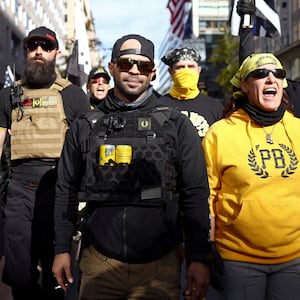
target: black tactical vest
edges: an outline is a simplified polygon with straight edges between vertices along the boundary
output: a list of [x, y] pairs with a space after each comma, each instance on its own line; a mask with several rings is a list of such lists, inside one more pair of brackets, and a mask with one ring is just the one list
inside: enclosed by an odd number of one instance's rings
[[[91, 111], [86, 118], [91, 127], [90, 135], [80, 141], [81, 147], [86, 165], [86, 173], [82, 180], [81, 191], [78, 196], [80, 201], [92, 202], [98, 206], [129, 206], [160, 207], [165, 208], [169, 218], [176, 218], [178, 202], [176, 195], [176, 180], [175, 161], [176, 151], [173, 140], [165, 134], [163, 128], [172, 115], [172, 111], [166, 107], [159, 107], [150, 112], [136, 111], [119, 112], [106, 114], [100, 111]], [[131, 163], [119, 163], [112, 158], [107, 165], [100, 165], [100, 147], [109, 148], [114, 145], [117, 150], [117, 145], [129, 145], [132, 151]]]

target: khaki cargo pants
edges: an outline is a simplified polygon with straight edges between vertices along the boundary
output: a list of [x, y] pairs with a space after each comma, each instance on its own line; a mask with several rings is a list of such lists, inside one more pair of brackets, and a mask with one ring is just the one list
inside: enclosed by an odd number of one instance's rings
[[169, 253], [160, 259], [149, 263], [141, 264], [133, 264], [123, 263], [117, 260], [106, 257], [97, 251], [93, 246], [89, 246], [88, 248], [84, 249], [80, 263], [80, 270], [82, 273], [79, 300], [119, 300], [123, 299], [134, 300], [148, 299], [159, 300], [179, 300], [180, 266], [176, 250]]

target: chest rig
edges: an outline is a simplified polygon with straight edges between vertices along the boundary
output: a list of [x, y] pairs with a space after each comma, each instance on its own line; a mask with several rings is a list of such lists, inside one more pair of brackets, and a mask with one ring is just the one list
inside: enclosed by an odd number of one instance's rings
[[[172, 111], [165, 107], [161, 107], [149, 112], [133, 111], [104, 114], [104, 112], [94, 111], [89, 114], [87, 119], [91, 127], [91, 130], [88, 139], [84, 139], [80, 142], [86, 165], [86, 173], [83, 179], [79, 199], [82, 201], [90, 201], [97, 202], [97, 206], [134, 206], [157, 207], [165, 207], [176, 202], [175, 183], [176, 174], [174, 160], [176, 155], [176, 151], [171, 138], [164, 134], [163, 126], [170, 117]], [[132, 155], [130, 163], [120, 164], [100, 165], [99, 162], [100, 149], [101, 145], [129, 145], [132, 150]]]
[[59, 77], [50, 88], [36, 89], [30, 89], [23, 87], [19, 81], [20, 88], [20, 94], [17, 98], [16, 102], [12, 104], [12, 123], [11, 127], [12, 131], [11, 142], [11, 159], [42, 158], [59, 158], [63, 145], [68, 124], [64, 110], [61, 92], [64, 88], [71, 84], [68, 80]]

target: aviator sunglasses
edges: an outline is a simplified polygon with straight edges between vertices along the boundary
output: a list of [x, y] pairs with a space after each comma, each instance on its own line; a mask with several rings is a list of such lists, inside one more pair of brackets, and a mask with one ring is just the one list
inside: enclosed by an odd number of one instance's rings
[[120, 71], [127, 72], [136, 64], [140, 73], [144, 74], [148, 76], [151, 73], [154, 66], [152, 62], [148, 61], [143, 61], [137, 60], [130, 58], [119, 58], [116, 62], [118, 67]]
[[286, 71], [282, 69], [274, 69], [272, 70], [263, 68], [261, 69], [257, 69], [251, 72], [247, 75], [247, 77], [251, 77], [250, 76], [256, 79], [261, 79], [266, 77], [269, 76], [270, 71], [276, 78], [280, 79], [284, 79], [286, 76]]
[[44, 40], [31, 40], [26, 43], [26, 47], [29, 51], [33, 51], [37, 49], [39, 45], [44, 51], [49, 52], [50, 52], [56, 48], [54, 44], [48, 41]]

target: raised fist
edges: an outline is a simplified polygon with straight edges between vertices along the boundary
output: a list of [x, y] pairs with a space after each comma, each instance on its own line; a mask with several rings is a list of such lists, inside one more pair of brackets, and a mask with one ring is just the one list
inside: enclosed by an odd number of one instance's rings
[[241, 17], [246, 14], [253, 16], [252, 15], [256, 16], [255, 15], [256, 8], [255, 4], [255, 0], [239, 0], [237, 3], [237, 12]]
[[[237, 3], [237, 12], [241, 18], [242, 20], [243, 27], [248, 27], [252, 28], [255, 20], [256, 15], [255, 14], [256, 8], [255, 4], [255, 0], [239, 0]], [[245, 16], [247, 16], [247, 22]]]

